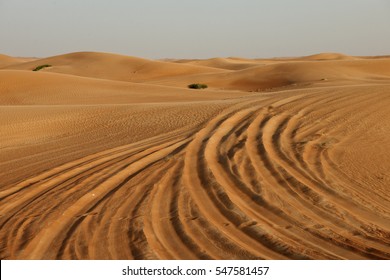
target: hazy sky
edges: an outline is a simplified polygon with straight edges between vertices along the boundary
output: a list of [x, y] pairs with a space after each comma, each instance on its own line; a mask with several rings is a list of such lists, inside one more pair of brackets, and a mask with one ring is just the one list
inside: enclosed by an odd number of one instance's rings
[[259, 57], [292, 56], [307, 55], [322, 52], [339, 52], [354, 55], [373, 55], [390, 54], [390, 0], [199, 0], [17, 0], [0, 0], [0, 53], [16, 56], [35, 56], [42, 57], [78, 51], [103, 51], [149, 58], [202, 58], [222, 56]]

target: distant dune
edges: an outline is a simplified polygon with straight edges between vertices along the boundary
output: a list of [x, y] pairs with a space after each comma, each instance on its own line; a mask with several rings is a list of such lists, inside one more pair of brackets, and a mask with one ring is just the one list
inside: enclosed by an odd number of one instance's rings
[[358, 81], [362, 82], [366, 81], [368, 82], [378, 80], [389, 79], [390, 75], [390, 59], [377, 59], [373, 60], [367, 59], [358, 59], [346, 60], [316, 61], [293, 61], [270, 63], [259, 65], [254, 64], [250, 67], [222, 73], [203, 74], [170, 78], [170, 77], [155, 81], [153, 83], [172, 86], [184, 86], [194, 81], [206, 83], [215, 88], [252, 91], [261, 90], [266, 90], [288, 86], [322, 86], [326, 81], [326, 87], [329, 83], [342, 82], [340, 83], [350, 82], [354, 83]]
[[[390, 113], [390, 56], [356, 57], [334, 53], [327, 53], [298, 57], [266, 59], [225, 58], [173, 60], [160, 61], [106, 53], [80, 52], [39, 59], [15, 58], [0, 54], [0, 259], [390, 259]], [[192, 83], [208, 84], [208, 89], [194, 90], [186, 87]], [[40, 65], [51, 65], [38, 71], [31, 71]]]
[[66, 74], [104, 79], [123, 81], [142, 81], [159, 78], [214, 72], [218, 72], [218, 70], [199, 66], [187, 65], [179, 65], [169, 62], [155, 61], [139, 58], [113, 54], [90, 52], [79, 52], [56, 56], [16, 65], [11, 65], [6, 69], [23, 70], [31, 70], [40, 65], [52, 65], [52, 67], [43, 69], [42, 71]]
[[6, 67], [23, 63], [24, 62], [26, 62], [34, 60], [33, 58], [18, 58], [12, 57], [5, 55], [0, 54], [0, 69]]
[[316, 54], [303, 57], [303, 59], [308, 60], [347, 60], [354, 60], [355, 58], [351, 56], [349, 56], [339, 53], [322, 53], [320, 54]]
[[207, 66], [205, 67], [219, 68], [227, 70], [240, 70], [260, 65], [259, 64], [259, 63], [255, 61], [250, 61], [242, 59], [224, 58], [212, 58], [214, 59], [198, 60], [178, 60], [175, 62], [194, 65]]

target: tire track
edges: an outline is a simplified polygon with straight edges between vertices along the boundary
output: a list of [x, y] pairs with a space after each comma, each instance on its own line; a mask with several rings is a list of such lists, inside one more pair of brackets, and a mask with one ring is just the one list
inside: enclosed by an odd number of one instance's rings
[[195, 128], [184, 128], [135, 143], [99, 152], [53, 168], [14, 184], [0, 187], [0, 258], [6, 259], [390, 259], [390, 202], [383, 189], [369, 191], [366, 183], [350, 177], [337, 162], [337, 151], [361, 130], [360, 122], [374, 117], [376, 111], [385, 112], [389, 103], [388, 86], [373, 86], [373, 92], [366, 92], [370, 87], [349, 86], [288, 91], [270, 94], [260, 94], [238, 99], [213, 118]]

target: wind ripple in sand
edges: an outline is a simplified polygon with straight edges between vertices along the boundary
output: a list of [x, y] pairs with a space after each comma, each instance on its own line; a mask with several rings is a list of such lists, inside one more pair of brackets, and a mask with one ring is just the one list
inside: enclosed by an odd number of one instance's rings
[[0, 194], [1, 207], [0, 254], [2, 259], [284, 259], [359, 259], [363, 258], [390, 259], [390, 195], [374, 184], [369, 190], [341, 169], [337, 159], [337, 148], [348, 144], [352, 136], [362, 130], [361, 119], [374, 120], [389, 104], [389, 98], [379, 90], [367, 95], [363, 90], [325, 90], [319, 95], [314, 90], [282, 97], [272, 95], [268, 98], [246, 98], [227, 109], [196, 131], [180, 130], [143, 141], [94, 154], [51, 169], [11, 186], [3, 188]]

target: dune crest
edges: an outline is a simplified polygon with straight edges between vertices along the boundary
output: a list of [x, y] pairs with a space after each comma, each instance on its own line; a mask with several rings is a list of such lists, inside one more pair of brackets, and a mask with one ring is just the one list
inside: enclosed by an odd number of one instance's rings
[[218, 70], [199, 66], [187, 65], [179, 65], [168, 62], [156, 61], [140, 58], [128, 56], [107, 53], [89, 52], [79, 52], [51, 57], [8, 67], [5, 69], [22, 70], [31, 70], [40, 65], [49, 65], [53, 66], [42, 70], [43, 71], [66, 74], [103, 79], [123, 81], [134, 81], [134, 82], [165, 77], [170, 77], [203, 73], [218, 72]]
[[6, 55], [0, 54], [0, 69], [3, 68], [8, 67], [14, 65], [20, 64], [26, 62], [36, 60], [33, 58], [19, 58], [11, 57]]
[[319, 53], [321, 54], [316, 54], [303, 57], [303, 59], [308, 60], [354, 60], [355, 58], [351, 56], [349, 56], [339, 53]]
[[261, 91], [275, 89], [281, 89], [287, 86], [300, 87], [327, 86], [331, 83], [336, 84], [374, 82], [386, 82], [390, 77], [390, 59], [364, 59], [360, 60], [320, 61], [281, 61], [254, 66], [239, 70], [222, 73], [212, 73], [170, 78], [164, 78], [160, 80], [152, 81], [155, 84], [171, 86], [185, 86], [193, 81], [206, 83], [212, 87], [230, 90]]

